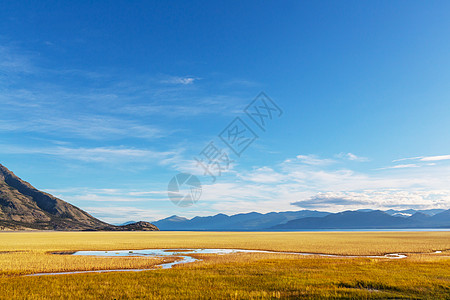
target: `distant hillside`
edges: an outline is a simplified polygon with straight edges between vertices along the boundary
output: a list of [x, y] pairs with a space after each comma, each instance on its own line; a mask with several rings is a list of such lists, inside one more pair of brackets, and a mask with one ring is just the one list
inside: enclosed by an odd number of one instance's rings
[[124, 226], [115, 226], [101, 221], [95, 218], [86, 212], [70, 204], [47, 193], [38, 190], [28, 183], [22, 180], [4, 166], [0, 164], [0, 230], [25, 230], [29, 229], [40, 230], [150, 230], [152, 225], [154, 230], [158, 230], [156, 227], [149, 223], [137, 223]]
[[450, 228], [450, 210], [447, 210], [431, 216], [421, 212], [417, 212], [408, 217], [391, 215], [382, 211], [347, 211], [330, 215], [320, 218], [315, 217], [292, 220], [284, 224], [277, 225], [271, 228], [276, 230], [291, 229], [384, 229], [407, 228]]
[[263, 214], [254, 212], [229, 216], [224, 214], [218, 214], [213, 216], [201, 217], [196, 217], [189, 219], [178, 216], [172, 216], [153, 223], [163, 230], [195, 230], [212, 231], [217, 230], [221, 231], [282, 230], [303, 230], [326, 229], [368, 229], [413, 228], [450, 228], [450, 210], [437, 209], [425, 210], [392, 210], [384, 211], [365, 209], [366, 210], [349, 211], [337, 213], [333, 213], [307, 210], [286, 212], [274, 212]]
[[263, 214], [255, 212], [239, 214], [230, 216], [223, 214], [218, 214], [214, 216], [202, 217], [195, 217], [189, 220], [183, 217], [173, 216], [153, 223], [162, 230], [263, 230], [279, 224], [282, 224], [295, 219], [306, 217], [320, 217], [328, 215], [330, 213], [316, 211], [304, 210], [303, 211], [279, 212], [274, 212]]

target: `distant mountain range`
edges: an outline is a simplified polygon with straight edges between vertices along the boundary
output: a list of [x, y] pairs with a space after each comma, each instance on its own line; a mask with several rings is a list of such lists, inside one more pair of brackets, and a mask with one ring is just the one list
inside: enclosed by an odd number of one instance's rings
[[147, 222], [140, 222], [118, 226], [112, 225], [99, 220], [95, 218], [86, 212], [70, 204], [47, 193], [38, 190], [28, 183], [22, 180], [4, 166], [0, 164], [0, 230], [100, 230], [117, 231], [158, 230], [157, 227]]
[[323, 212], [303, 210], [305, 211], [291, 212], [275, 212], [264, 214], [255, 212], [228, 216], [224, 214], [218, 214], [214, 216], [202, 217], [195, 217], [190, 220], [182, 217], [173, 216], [153, 223], [163, 230], [250, 230], [260, 230], [270, 228], [277, 225], [285, 223], [292, 220], [308, 217], [322, 217], [327, 215], [330, 213]]
[[395, 229], [418, 228], [450, 228], [450, 210], [439, 209], [423, 210], [392, 210], [383, 211], [365, 209], [367, 210], [348, 211], [335, 213], [307, 210], [283, 212], [274, 212], [263, 214], [254, 212], [229, 216], [224, 214], [218, 214], [213, 216], [203, 217], [195, 217], [191, 219], [177, 216], [172, 216], [152, 223], [162, 230], [169, 230], [234, 231], [288, 230], [340, 229]]
[[218, 214], [214, 216], [187, 218], [175, 216], [160, 220], [152, 224], [147, 222], [127, 222], [119, 226], [109, 224], [95, 218], [86, 212], [70, 204], [47, 193], [38, 190], [28, 183], [22, 180], [0, 163], [0, 230], [81, 230], [138, 231], [162, 230], [237, 231], [288, 230], [339, 229], [390, 229], [413, 228], [450, 228], [450, 210], [437, 209], [425, 210], [389, 210], [383, 211], [370, 209], [335, 213], [310, 210], [279, 212], [274, 212], [263, 214], [255, 212], [232, 215]]
[[376, 210], [374, 211], [347, 211], [328, 215], [321, 218], [314, 217], [292, 220], [284, 224], [277, 225], [271, 228], [280, 230], [287, 229], [377, 229], [422, 228], [450, 228], [450, 209], [433, 215], [426, 214], [422, 212], [415, 212], [412, 216], [392, 215], [384, 211]]

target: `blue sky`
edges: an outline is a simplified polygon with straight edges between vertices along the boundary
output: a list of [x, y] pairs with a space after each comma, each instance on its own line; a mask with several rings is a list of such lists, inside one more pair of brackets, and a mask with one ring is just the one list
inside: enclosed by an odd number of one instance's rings
[[[335, 211], [364, 208], [449, 208], [450, 204], [450, 42], [450, 4], [446, 1], [344, 1], [283, 1], [175, 1], [165, 2], [142, 1], [50, 2], [0, 1], [0, 162], [40, 189], [50, 192], [104, 220], [115, 223], [131, 220], [155, 220], [175, 214], [185, 216], [308, 209]], [[214, 183], [192, 160], [212, 141], [223, 150], [228, 149], [217, 136], [236, 117], [242, 118], [259, 137], [238, 157], [230, 152], [232, 163]], [[196, 205], [184, 208], [176, 206], [167, 198], [167, 183], [179, 172], [189, 172], [198, 176], [203, 186], [202, 196]], [[284, 111], [281, 117], [274, 117], [263, 132], [242, 111], [262, 90]]]

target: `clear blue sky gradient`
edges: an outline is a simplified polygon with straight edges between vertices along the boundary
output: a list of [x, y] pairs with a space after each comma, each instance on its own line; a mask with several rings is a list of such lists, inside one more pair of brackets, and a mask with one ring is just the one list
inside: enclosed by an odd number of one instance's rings
[[[0, 162], [37, 187], [54, 194], [110, 222], [144, 219], [153, 220], [175, 214], [188, 216], [257, 211], [312, 209], [337, 211], [362, 208], [450, 208], [450, 188], [450, 3], [446, 1], [314, 1], [104, 1], [52, 2], [0, 1]], [[233, 156], [233, 167], [212, 184], [210, 178], [195, 170], [192, 159], [212, 140], [221, 146], [217, 135], [237, 116], [244, 118], [243, 109], [260, 91], [265, 91], [284, 111], [282, 117], [271, 122], [266, 132], [253, 128], [260, 138], [239, 157]], [[172, 176], [183, 171], [197, 173], [204, 186], [202, 198], [195, 206], [178, 208], [167, 199], [167, 184]]]

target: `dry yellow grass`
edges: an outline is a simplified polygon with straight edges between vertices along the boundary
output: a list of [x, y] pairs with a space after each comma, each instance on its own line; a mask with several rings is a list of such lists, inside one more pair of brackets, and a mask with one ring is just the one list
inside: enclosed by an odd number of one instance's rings
[[87, 250], [117, 250], [159, 248], [234, 248], [266, 250], [321, 253], [351, 255], [374, 255], [399, 252], [431, 252], [437, 250], [450, 249], [450, 232], [2, 232], [0, 236], [0, 251], [64, 251]]
[[243, 253], [223, 256], [202, 255], [206, 260], [198, 263], [177, 267], [173, 269], [133, 273], [88, 274], [41, 277], [18, 277], [0, 278], [0, 299], [155, 299], [330, 299], [373, 299], [401, 298], [414, 299], [449, 299], [450, 291], [450, 259], [441, 257], [437, 263], [431, 256], [427, 262], [414, 261], [409, 259], [401, 260], [358, 258], [328, 258], [306, 257], [284, 254], [254, 254]]
[[84, 257], [50, 254], [50, 252], [61, 251], [92, 250], [127, 250], [151, 248], [235, 248], [318, 253], [353, 255], [374, 255], [400, 252], [415, 253], [425, 253], [437, 250], [450, 249], [450, 232], [293, 232], [145, 232], [2, 232], [0, 236], [0, 273], [4, 275], [87, 270], [120, 269], [146, 269], [162, 262], [161, 259], [90, 257]]
[[[450, 299], [450, 250], [439, 254], [432, 254], [436, 250], [450, 249], [450, 232], [288, 232], [71, 232], [0, 232], [0, 299], [24, 298], [29, 299], [55, 298], [76, 299], [86, 298], [118, 299], [141, 298], [170, 299], [263, 299], [286, 298], [409, 298]], [[109, 269], [145, 269], [154, 267], [161, 259], [130, 257], [87, 257], [50, 254], [51, 252], [85, 250], [129, 250], [146, 248], [235, 248], [351, 255], [376, 255], [388, 253], [428, 253], [424, 254], [410, 254], [408, 258], [399, 260], [360, 258], [330, 258], [284, 254], [252, 253], [241, 253], [229, 255], [196, 255], [204, 261], [186, 265], [180, 265], [170, 270], [158, 270], [134, 273], [86, 274], [37, 277], [25, 277], [17, 275], [33, 273]]]
[[161, 259], [163, 258], [145, 258], [125, 257], [121, 258], [115, 257], [101, 257], [81, 256], [59, 255], [52, 255], [52, 254], [35, 251], [33, 252], [7, 253], [0, 254], [0, 276], [22, 275], [26, 274], [41, 273], [57, 272], [95, 270], [126, 269], [150, 269], [161, 263], [171, 261], [171, 258]]

